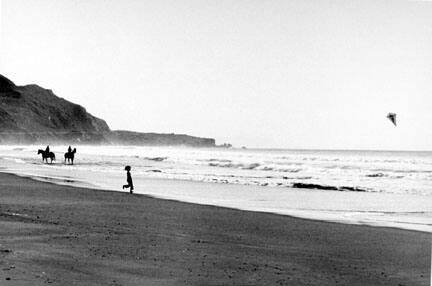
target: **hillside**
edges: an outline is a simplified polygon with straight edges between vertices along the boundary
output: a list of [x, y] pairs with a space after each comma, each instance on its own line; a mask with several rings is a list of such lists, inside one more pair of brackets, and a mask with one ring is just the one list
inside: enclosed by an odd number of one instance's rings
[[18, 86], [6, 77], [0, 75], [0, 144], [33, 144], [38, 143], [45, 144], [63, 143], [70, 144], [74, 143], [97, 144], [156, 145], [183, 145], [208, 147], [215, 146], [215, 139], [202, 138], [185, 135], [149, 133], [143, 133], [128, 131], [112, 131], [106, 122], [88, 113], [84, 107], [66, 100], [55, 95], [52, 91], [33, 84], [32, 85]]
[[113, 144], [123, 144], [138, 145], [147, 145], [168, 146], [179, 145], [199, 147], [215, 147], [215, 140], [211, 138], [204, 138], [196, 137], [188, 135], [180, 134], [171, 134], [149, 133], [144, 133], [128, 131], [120, 130], [111, 131], [107, 137], [108, 141]]

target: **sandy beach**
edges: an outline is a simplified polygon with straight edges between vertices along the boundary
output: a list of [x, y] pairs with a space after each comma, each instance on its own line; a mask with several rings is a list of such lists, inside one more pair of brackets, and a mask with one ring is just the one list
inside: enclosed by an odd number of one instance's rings
[[[9, 174], [0, 174], [0, 227], [1, 285], [245, 285], [430, 285], [430, 256], [431, 236], [427, 233], [395, 229], [314, 221], [272, 214], [243, 211], [225, 208], [198, 205], [158, 199], [143, 195], [76, 188], [35, 181]], [[174, 187], [187, 188], [186, 182]]]

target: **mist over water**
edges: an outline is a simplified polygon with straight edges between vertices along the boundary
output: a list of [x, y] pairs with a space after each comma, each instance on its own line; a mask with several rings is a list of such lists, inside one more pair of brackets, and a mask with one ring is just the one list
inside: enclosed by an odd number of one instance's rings
[[[142, 192], [160, 197], [177, 199], [197, 203], [213, 204], [251, 210], [268, 211], [305, 217], [350, 222], [386, 225], [390, 225], [399, 223], [398, 227], [426, 230], [431, 229], [432, 222], [432, 192], [432, 152], [339, 151], [298, 150], [230, 149], [215, 148], [207, 149], [172, 147], [94, 146], [78, 146], [74, 165], [65, 165], [63, 156], [68, 146], [50, 146], [56, 154], [57, 159], [53, 165], [42, 164], [41, 159], [36, 153], [41, 146], [0, 146], [0, 156], [3, 170], [33, 177], [39, 179], [63, 184], [121, 191], [120, 187], [125, 179], [124, 166], [131, 165], [137, 192], [141, 192], [139, 186], [146, 186]], [[181, 191], [160, 189], [153, 180], [152, 188], [147, 187], [151, 179], [165, 179], [212, 183], [200, 186], [199, 190], [192, 188], [186, 188]], [[296, 183], [335, 187], [339, 190], [316, 190], [291, 188]], [[408, 227], [401, 224], [410, 224]]]

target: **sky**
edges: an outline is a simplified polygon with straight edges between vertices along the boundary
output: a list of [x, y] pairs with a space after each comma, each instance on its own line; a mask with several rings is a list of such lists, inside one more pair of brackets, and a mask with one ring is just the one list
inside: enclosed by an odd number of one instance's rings
[[[171, 0], [110, 0], [0, 0], [0, 73], [20, 85], [34, 83], [53, 90], [55, 94], [83, 106], [92, 114], [106, 120], [111, 129], [122, 129], [146, 132], [179, 133], [215, 138], [218, 144], [228, 142], [239, 147], [329, 149], [432, 150], [432, 1], [308, 0]], [[398, 113], [398, 126], [394, 127], [386, 118], [388, 112]]]

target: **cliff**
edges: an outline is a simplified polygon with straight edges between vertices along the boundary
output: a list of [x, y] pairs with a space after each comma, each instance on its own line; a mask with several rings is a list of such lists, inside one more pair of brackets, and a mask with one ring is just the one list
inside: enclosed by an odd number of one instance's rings
[[208, 147], [215, 146], [215, 139], [201, 138], [187, 135], [143, 133], [128, 131], [112, 131], [105, 121], [88, 113], [84, 107], [66, 100], [55, 95], [52, 91], [33, 84], [32, 85], [18, 86], [4, 76], [0, 75], [0, 143], [5, 144], [49, 144], [59, 143], [74, 144], [78, 143], [93, 144], [115, 144], [138, 145], [182, 145]]

